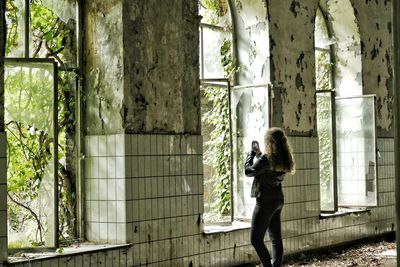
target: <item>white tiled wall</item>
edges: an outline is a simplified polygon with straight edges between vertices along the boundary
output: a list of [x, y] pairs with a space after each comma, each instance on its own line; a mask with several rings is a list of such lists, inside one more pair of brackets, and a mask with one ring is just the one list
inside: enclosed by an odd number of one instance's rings
[[86, 138], [85, 178], [85, 202], [87, 239], [91, 241], [96, 241], [110, 243], [126, 243], [126, 204], [125, 185], [126, 181], [125, 168], [125, 134], [114, 135], [90, 136]]
[[7, 204], [6, 206], [7, 200], [7, 195], [6, 186], [7, 182], [6, 171], [6, 136], [4, 132], [0, 132], [0, 266], [7, 258]]
[[[133, 246], [123, 253], [121, 266], [230, 266], [256, 261], [255, 252], [249, 241], [249, 228], [225, 233], [203, 234], [201, 216], [203, 212], [202, 136], [171, 135], [113, 135], [111, 136], [87, 136], [86, 179], [86, 208], [88, 236], [90, 240], [109, 242], [130, 242]], [[378, 146], [381, 156], [378, 162], [379, 206], [357, 216], [343, 216], [320, 220], [319, 199], [318, 142], [316, 138], [300, 137], [290, 137], [297, 164], [297, 173], [293, 176], [287, 176], [284, 182], [285, 202], [282, 219], [285, 253], [291, 253], [330, 245], [377, 234], [393, 231], [394, 215], [394, 156], [392, 139], [378, 139]], [[99, 254], [93, 257], [93, 266], [104, 266], [102, 258], [109, 256]], [[82, 256], [70, 258], [70, 266], [81, 266]], [[40, 266], [51, 266], [44, 263]]]

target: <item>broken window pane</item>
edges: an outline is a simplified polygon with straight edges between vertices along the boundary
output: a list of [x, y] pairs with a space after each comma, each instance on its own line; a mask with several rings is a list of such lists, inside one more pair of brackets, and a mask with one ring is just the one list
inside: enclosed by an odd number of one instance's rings
[[333, 156], [333, 145], [334, 145], [332, 133], [332, 105], [331, 92], [325, 92], [323, 93], [317, 93], [316, 97], [317, 111], [317, 126], [319, 146], [319, 162], [320, 188], [321, 210], [324, 211], [335, 211], [334, 198]]
[[245, 86], [235, 87], [232, 91], [232, 122], [233, 144], [233, 174], [234, 183], [233, 187], [234, 207], [234, 216], [236, 219], [243, 218], [251, 218], [253, 207], [255, 203], [255, 199], [250, 197], [251, 187], [253, 178], [244, 176], [244, 166], [246, 155], [250, 150], [252, 141], [257, 140], [262, 151], [264, 151], [264, 135], [269, 123], [268, 113], [269, 115], [268, 90], [267, 85], [255, 86]]
[[375, 96], [365, 96], [363, 97], [337, 98], [336, 103], [337, 144], [338, 202], [339, 206], [356, 206], [361, 207], [377, 205], [376, 159], [375, 114]]
[[200, 49], [201, 53], [201, 57], [200, 61], [201, 63], [201, 71], [203, 79], [225, 77], [224, 66], [223, 68], [222, 61], [221, 48], [224, 42], [230, 42], [231, 38], [231, 33], [208, 27], [202, 25], [201, 29], [202, 31], [201, 38], [201, 45]]
[[39, 246], [51, 247], [55, 245], [56, 220], [55, 193], [55, 179], [56, 171], [54, 166], [55, 148], [55, 129], [54, 112], [56, 105], [54, 97], [54, 82], [55, 76], [53, 63], [14, 63], [6, 62], [5, 67], [5, 121], [6, 127], [8, 160], [7, 164], [8, 226], [8, 242], [9, 248], [15, 248]]
[[215, 84], [205, 84], [201, 85], [201, 107], [202, 127], [203, 147], [204, 155], [203, 159], [204, 187], [204, 222], [222, 222], [231, 220], [231, 129], [229, 113], [229, 92], [227, 83]]

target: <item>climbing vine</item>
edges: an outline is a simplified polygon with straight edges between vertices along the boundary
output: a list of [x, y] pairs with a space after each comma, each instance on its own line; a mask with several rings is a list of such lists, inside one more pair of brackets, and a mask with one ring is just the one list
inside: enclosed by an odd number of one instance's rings
[[[231, 213], [231, 175], [230, 171], [231, 162], [230, 124], [229, 97], [227, 87], [221, 86], [205, 86], [203, 90], [203, 97], [208, 106], [208, 111], [203, 114], [202, 121], [206, 124], [208, 129], [207, 138], [205, 145], [204, 159], [206, 164], [211, 167], [211, 171], [207, 175], [212, 177], [205, 182], [212, 184], [207, 186], [213, 192], [206, 192], [210, 195], [206, 204], [209, 220], [221, 220]], [[234, 74], [239, 71], [232, 52], [232, 42], [230, 38], [224, 38], [220, 44], [220, 62], [214, 62], [223, 66], [225, 78], [229, 79], [232, 85]], [[220, 18], [228, 12], [228, 2], [224, 0], [204, 0], [200, 2], [201, 7], [205, 9], [204, 16], [209, 23], [213, 24], [219, 24]], [[228, 29], [230, 25], [225, 25]]]
[[[44, 201], [40, 195], [40, 191], [45, 185], [43, 178], [51, 162], [54, 139], [45, 127], [37, 127], [37, 117], [33, 121], [23, 120], [16, 115], [21, 110], [12, 110], [24, 103], [31, 108], [30, 115], [38, 114], [42, 115], [47, 106], [52, 108], [51, 97], [46, 97], [51, 86], [53, 77], [49, 82], [49, 72], [33, 66], [27, 70], [20, 69], [6, 77], [6, 90], [8, 107], [7, 111], [9, 115], [6, 122], [8, 161], [7, 171], [8, 181], [8, 221], [11, 231], [28, 233], [29, 244], [10, 243], [9, 247], [44, 245], [46, 230], [45, 224], [46, 216], [38, 203]], [[75, 177], [66, 162], [70, 161], [71, 150], [69, 144], [73, 135], [75, 122], [74, 112], [75, 108], [75, 101], [73, 95], [73, 82], [76, 77], [75, 73], [59, 72], [58, 79], [59, 131], [59, 163], [57, 167], [59, 179], [59, 209], [60, 241], [76, 237], [76, 214]], [[42, 0], [30, 0], [31, 45], [30, 50], [31, 57], [38, 58], [53, 58], [57, 61], [59, 66], [64, 66], [68, 60], [66, 54], [69, 50], [74, 29], [63, 21], [53, 12], [42, 4]], [[6, 55], [13, 55], [24, 46], [21, 36], [23, 24], [20, 19], [21, 13], [21, 7], [16, 0], [6, 0], [6, 9], [7, 34], [6, 43]], [[31, 103], [35, 96], [35, 106]]]
[[[324, 210], [329, 210], [330, 205], [333, 201], [332, 196], [329, 192], [332, 190], [331, 185], [331, 179], [332, 157], [331, 149], [332, 145], [331, 128], [332, 111], [331, 106], [331, 95], [326, 96], [326, 94], [317, 95], [317, 123], [318, 127], [319, 149], [320, 178], [321, 196], [321, 208]], [[317, 52], [316, 59], [316, 88], [319, 90], [329, 90], [330, 88], [332, 65], [329, 56], [329, 52]]]

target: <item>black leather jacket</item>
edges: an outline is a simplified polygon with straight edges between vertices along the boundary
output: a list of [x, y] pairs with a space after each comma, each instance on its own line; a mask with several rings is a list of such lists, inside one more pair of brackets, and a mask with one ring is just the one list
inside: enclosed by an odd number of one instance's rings
[[245, 166], [245, 175], [248, 177], [254, 177], [254, 178], [251, 190], [251, 197], [258, 197], [279, 199], [283, 199], [283, 195], [281, 182], [283, 181], [285, 173], [283, 172], [277, 172], [272, 170], [269, 162], [266, 155], [261, 155], [253, 165], [253, 161], [256, 153], [252, 153], [247, 155]]

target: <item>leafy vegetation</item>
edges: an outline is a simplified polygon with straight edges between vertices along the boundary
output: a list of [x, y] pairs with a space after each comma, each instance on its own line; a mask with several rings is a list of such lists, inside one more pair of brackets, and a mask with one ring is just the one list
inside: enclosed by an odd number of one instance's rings
[[[74, 115], [75, 103], [73, 90], [76, 73], [59, 72], [57, 77], [53, 77], [52, 69], [48, 70], [39, 64], [14, 67], [6, 76], [6, 126], [8, 146], [8, 221], [11, 231], [16, 233], [23, 232], [27, 233], [31, 245], [43, 245], [47, 231], [46, 222], [47, 216], [43, 206], [48, 204], [49, 198], [44, 196], [49, 193], [46, 189], [49, 185], [46, 177], [51, 175], [54, 139], [51, 133], [53, 100], [53, 79], [58, 79], [59, 133], [59, 163], [57, 167], [59, 180], [59, 211], [60, 239], [74, 238], [76, 234], [75, 183], [75, 177], [66, 162], [70, 161], [72, 137], [74, 132], [75, 119]], [[69, 45], [73, 36], [73, 30], [50, 10], [43, 5], [41, 0], [30, 0], [31, 35], [32, 44], [30, 54], [33, 58], [53, 58], [62, 66], [69, 61], [67, 54], [71, 53]], [[25, 45], [20, 35], [22, 24], [20, 18], [21, 11], [15, 0], [7, 0], [6, 5], [7, 36], [6, 43], [6, 56], [11, 54]], [[21, 246], [17, 240], [15, 247]]]
[[[210, 176], [206, 181], [206, 196], [205, 206], [206, 210], [205, 219], [212, 221], [230, 220], [231, 206], [231, 175], [230, 171], [231, 159], [229, 96], [227, 86], [213, 86], [209, 85], [204, 87], [202, 91], [203, 101], [207, 111], [203, 113], [202, 119], [203, 123], [203, 133], [206, 132], [204, 154], [204, 160], [209, 169], [206, 175]], [[225, 38], [220, 45], [220, 62], [214, 62], [221, 65], [224, 69], [225, 77], [232, 82], [234, 74], [239, 71], [233, 56], [231, 39]], [[212, 24], [219, 24], [220, 18], [228, 12], [228, 3], [224, 0], [205, 0], [200, 2], [201, 7], [205, 9], [203, 19]], [[225, 25], [228, 29], [230, 25]]]
[[[331, 97], [330, 93], [317, 94], [317, 121], [319, 144], [320, 183], [321, 195], [321, 210], [328, 210], [332, 209], [333, 201], [333, 197], [331, 193], [333, 189], [332, 186], [332, 143], [332, 121]], [[328, 52], [318, 52], [316, 58], [316, 84], [317, 90], [329, 90], [330, 88], [332, 64], [330, 60]]]

